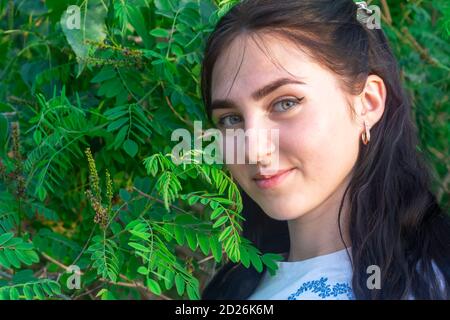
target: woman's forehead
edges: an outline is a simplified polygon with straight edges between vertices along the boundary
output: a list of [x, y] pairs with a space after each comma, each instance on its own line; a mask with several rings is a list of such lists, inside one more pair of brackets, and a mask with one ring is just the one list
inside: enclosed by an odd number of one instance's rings
[[260, 42], [260, 37], [254, 39], [248, 36], [240, 36], [231, 42], [230, 46], [219, 57], [216, 62], [212, 72], [211, 93], [213, 98], [219, 98], [227, 96], [233, 83], [233, 88], [241, 86], [249, 90], [253, 87], [257, 88], [275, 79], [283, 77], [288, 77], [305, 80], [311, 73], [316, 71], [311, 59], [294, 44], [291, 42], [278, 37], [266, 36]]

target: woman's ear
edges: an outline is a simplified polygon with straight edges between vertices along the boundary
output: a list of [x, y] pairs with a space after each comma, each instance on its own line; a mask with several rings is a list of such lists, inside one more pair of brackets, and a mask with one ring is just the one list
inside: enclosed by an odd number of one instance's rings
[[386, 88], [383, 79], [376, 75], [369, 75], [366, 81], [365, 87], [359, 96], [360, 101], [355, 104], [357, 109], [356, 111], [357, 115], [361, 122], [366, 121], [370, 127], [373, 127], [381, 118], [383, 114], [385, 106], [386, 98]]

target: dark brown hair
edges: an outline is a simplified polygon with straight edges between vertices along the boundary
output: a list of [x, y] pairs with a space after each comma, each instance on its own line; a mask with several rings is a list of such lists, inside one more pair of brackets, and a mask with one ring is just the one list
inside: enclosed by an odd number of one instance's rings
[[[351, 94], [359, 94], [369, 74], [375, 74], [382, 78], [387, 90], [385, 111], [381, 119], [371, 130], [371, 142], [367, 145], [361, 144], [353, 175], [342, 200], [348, 195], [350, 202], [350, 232], [353, 273], [352, 285], [354, 296], [358, 299], [404, 299], [412, 296], [419, 299], [449, 299], [450, 267], [450, 225], [448, 217], [439, 206], [430, 186], [430, 170], [417, 151], [417, 131], [412, 120], [410, 99], [402, 87], [397, 63], [382, 29], [369, 29], [357, 20], [357, 6], [350, 0], [247, 0], [235, 5], [218, 23], [207, 41], [202, 69], [202, 90], [203, 100], [210, 117], [211, 81], [212, 73], [215, 62], [233, 39], [243, 34], [253, 37], [268, 34], [280, 36], [290, 41], [338, 76], [345, 91]], [[244, 236], [252, 241], [263, 252], [289, 252], [288, 222], [274, 220], [267, 216], [256, 203], [244, 193]], [[221, 269], [208, 284], [202, 295], [202, 299], [246, 299], [253, 293], [263, 274], [230, 262]], [[381, 272], [381, 290], [369, 290], [366, 285], [368, 265], [379, 265]], [[440, 286], [438, 276], [433, 268], [433, 262], [443, 276], [444, 291]]]

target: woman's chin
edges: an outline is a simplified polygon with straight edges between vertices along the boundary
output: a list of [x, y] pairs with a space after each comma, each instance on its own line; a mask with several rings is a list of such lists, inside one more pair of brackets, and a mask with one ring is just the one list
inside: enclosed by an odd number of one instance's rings
[[302, 209], [299, 205], [299, 201], [297, 201], [296, 205], [290, 206], [286, 202], [282, 203], [282, 201], [278, 202], [262, 203], [258, 204], [266, 214], [273, 219], [282, 221], [291, 220], [295, 219], [303, 215], [307, 211]]

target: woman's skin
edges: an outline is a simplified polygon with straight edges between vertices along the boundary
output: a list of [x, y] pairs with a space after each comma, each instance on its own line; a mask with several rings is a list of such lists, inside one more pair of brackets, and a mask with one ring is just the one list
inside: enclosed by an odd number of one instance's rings
[[[264, 166], [270, 166], [267, 148], [258, 148], [252, 152], [248, 146], [255, 143], [250, 136], [245, 147], [246, 164], [226, 164], [237, 182], [261, 207], [267, 215], [276, 220], [287, 220], [291, 243], [288, 261], [297, 261], [337, 251], [345, 247], [339, 236], [337, 217], [341, 198], [351, 176], [353, 167], [357, 159], [365, 119], [371, 128], [382, 116], [385, 104], [386, 90], [382, 79], [374, 75], [370, 75], [361, 94], [356, 96], [345, 93], [339, 84], [339, 77], [313, 60], [294, 44], [281, 38], [266, 34], [257, 38], [242, 35], [234, 39], [216, 62], [212, 75], [211, 100], [214, 107], [212, 116], [219, 129], [279, 129], [278, 170], [293, 169], [271, 188], [260, 188], [253, 178]], [[259, 100], [254, 100], [252, 93], [279, 78], [286, 78], [303, 81], [304, 84], [285, 84]], [[347, 246], [351, 246], [347, 228], [348, 203], [346, 198], [341, 217], [342, 232]], [[233, 101], [235, 107], [214, 101], [228, 99]], [[262, 145], [272, 145], [272, 141], [265, 141]], [[290, 100], [279, 103], [283, 99]], [[354, 107], [353, 114], [350, 105]]]

